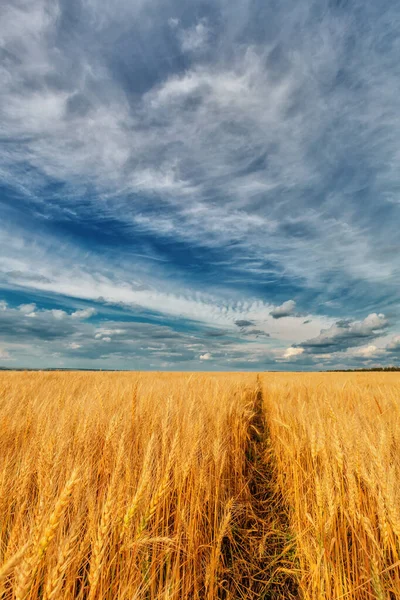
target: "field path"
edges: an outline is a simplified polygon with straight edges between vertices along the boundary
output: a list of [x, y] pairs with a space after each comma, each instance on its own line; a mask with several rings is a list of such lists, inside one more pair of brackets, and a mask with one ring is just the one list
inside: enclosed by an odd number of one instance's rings
[[[265, 415], [263, 392], [259, 376], [257, 376], [253, 407], [253, 417], [249, 424], [249, 434], [246, 452], [246, 472], [249, 496], [246, 508], [234, 532], [234, 544], [229, 542], [229, 538], [225, 539], [222, 548], [225, 563], [229, 565], [229, 590], [235, 589], [234, 598], [270, 600], [285, 599], [289, 600], [299, 598], [295, 569], [293, 564], [294, 548], [294, 541], [289, 529], [287, 510], [277, 484], [275, 460], [270, 443], [269, 430]], [[225, 600], [233, 597], [221, 590], [218, 597]]]

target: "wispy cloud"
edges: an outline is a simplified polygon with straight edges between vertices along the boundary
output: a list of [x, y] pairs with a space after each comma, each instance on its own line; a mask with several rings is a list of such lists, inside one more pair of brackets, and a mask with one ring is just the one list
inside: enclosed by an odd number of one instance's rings
[[[273, 8], [266, 2], [185, 3], [180, 0], [116, 1], [112, 10], [97, 0], [17, 2], [6, 0], [0, 6], [0, 135], [3, 143], [0, 164], [2, 199], [0, 279], [4, 290], [25, 290], [28, 305], [31, 292], [126, 305], [131, 312], [153, 311], [169, 319], [195, 321], [243, 339], [258, 335], [269, 352], [272, 344], [281, 355], [288, 344], [304, 347], [307, 355], [375, 342], [377, 329], [364, 336], [337, 321], [347, 317], [353, 325], [365, 314], [388, 314], [395, 328], [399, 315], [397, 282], [400, 276], [398, 250], [400, 154], [398, 150], [399, 7], [387, 0], [380, 4], [305, 2], [295, 8], [286, 0]], [[54, 320], [70, 323], [71, 317], [55, 311]], [[35, 309], [28, 311], [32, 321], [42, 318]], [[84, 314], [76, 322], [96, 315]]]
[[[207, 44], [210, 32], [206, 19], [202, 19], [194, 25], [186, 29], [178, 30], [177, 34], [180, 41], [182, 52], [200, 52], [205, 46]], [[169, 22], [174, 28], [178, 27], [178, 23], [174, 19], [170, 19]]]
[[[302, 317], [292, 317], [290, 323], [285, 323], [285, 319], [275, 320], [269, 314], [276, 308], [273, 304], [247, 293], [233, 293], [220, 286], [214, 288], [213, 292], [201, 291], [191, 286], [184, 286], [172, 277], [163, 281], [155, 266], [152, 270], [154, 279], [148, 271], [136, 272], [136, 280], [130, 276], [131, 266], [121, 260], [120, 264], [109, 259], [105, 265], [99, 264], [97, 255], [88, 256], [67, 245], [63, 250], [70, 258], [68, 264], [56, 255], [49, 260], [53, 244], [48, 247], [33, 245], [29, 246], [25, 243], [10, 239], [10, 247], [14, 246], [14, 252], [11, 264], [17, 264], [20, 273], [40, 273], [41, 279], [25, 281], [23, 288], [19, 279], [16, 287], [41, 293], [48, 293], [114, 305], [121, 304], [134, 311], [152, 311], [173, 319], [186, 319], [204, 324], [206, 326], [232, 332], [252, 327], [265, 335], [269, 334], [274, 338], [299, 342], [307, 335], [312, 336], [317, 335], [322, 327], [329, 325], [332, 319], [315, 316], [310, 323], [304, 325]], [[13, 279], [8, 277], [10, 262], [3, 256], [0, 260], [0, 280], [3, 286], [13, 286]], [[74, 319], [87, 318], [95, 314], [95, 307], [78, 311]]]

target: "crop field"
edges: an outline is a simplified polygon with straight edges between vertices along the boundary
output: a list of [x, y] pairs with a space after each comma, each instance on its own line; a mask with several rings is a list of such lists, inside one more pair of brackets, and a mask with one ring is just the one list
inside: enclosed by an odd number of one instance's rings
[[395, 373], [267, 373], [257, 374], [25, 372], [0, 373], [0, 600], [65, 599], [109, 600], [262, 599], [394, 600], [400, 597], [400, 376]]

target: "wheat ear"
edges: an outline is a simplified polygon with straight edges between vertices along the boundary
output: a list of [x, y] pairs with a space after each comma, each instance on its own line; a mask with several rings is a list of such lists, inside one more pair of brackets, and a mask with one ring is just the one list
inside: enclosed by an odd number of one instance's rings
[[0, 569], [0, 583], [7, 578], [12, 571], [16, 565], [18, 565], [23, 558], [24, 554], [30, 544], [28, 543], [21, 548], [7, 561], [3, 565]]
[[55, 534], [65, 507], [68, 504], [71, 493], [78, 480], [76, 469], [68, 481], [56, 503], [54, 510], [50, 517], [48, 524], [37, 546], [33, 548], [33, 552], [30, 557], [23, 561], [20, 569], [17, 575], [15, 594], [15, 600], [25, 600], [29, 592], [31, 585], [41, 561], [45, 553], [50, 542], [53, 538]]

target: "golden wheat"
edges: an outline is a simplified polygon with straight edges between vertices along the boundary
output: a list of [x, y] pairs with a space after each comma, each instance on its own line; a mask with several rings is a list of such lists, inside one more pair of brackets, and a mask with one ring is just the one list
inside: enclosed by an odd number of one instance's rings
[[[0, 556], [5, 584], [2, 598], [22, 600], [37, 598], [117, 598], [190, 598], [206, 592], [216, 597], [221, 583], [217, 578], [210, 584], [206, 579], [206, 566], [217, 561], [222, 541], [217, 535], [233, 496], [244, 503], [251, 501], [247, 486], [245, 449], [254, 400], [254, 376], [121, 374], [6, 373], [1, 375], [2, 386], [0, 416], [3, 434], [0, 441], [0, 515]], [[22, 557], [19, 549], [28, 544]]]
[[0, 600], [150, 600], [291, 598], [339, 600], [400, 599], [400, 381], [397, 374], [242, 374], [80, 373], [6, 373], [0, 375]]
[[267, 417], [279, 475], [279, 484], [290, 512], [290, 524], [296, 540], [296, 557], [300, 570], [300, 587], [303, 598], [317, 600], [321, 598], [359, 600], [370, 598], [400, 598], [400, 544], [399, 531], [400, 499], [400, 379], [397, 374], [333, 374], [272, 374], [263, 376], [264, 409]]

